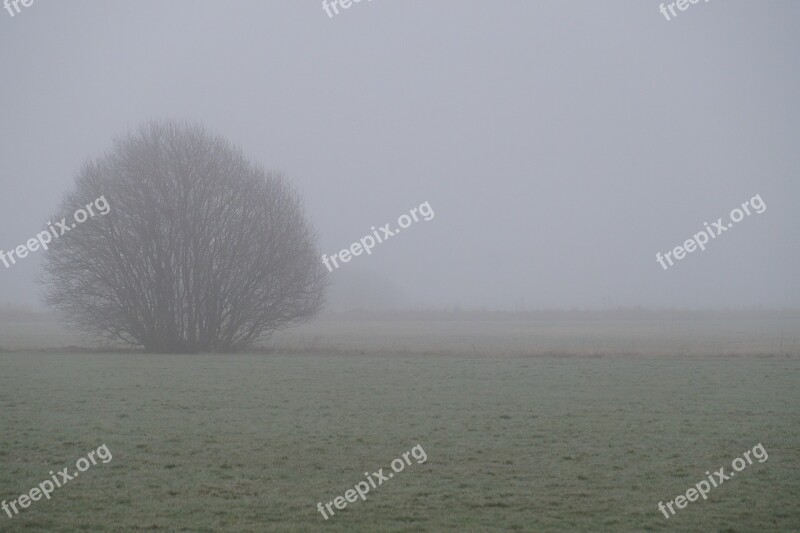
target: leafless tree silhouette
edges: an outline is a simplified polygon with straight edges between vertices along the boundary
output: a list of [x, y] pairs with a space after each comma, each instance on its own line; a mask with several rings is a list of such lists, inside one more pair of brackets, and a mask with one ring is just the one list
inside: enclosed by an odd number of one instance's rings
[[282, 176], [248, 162], [240, 151], [221, 137], [208, 133], [201, 125], [183, 122], [151, 122], [116, 140], [110, 152], [84, 165], [76, 179], [76, 189], [64, 197], [57, 220], [103, 195], [112, 208], [108, 215], [94, 217], [53, 241], [45, 259], [42, 280], [46, 302], [65, 313], [67, 319], [84, 330], [160, 353], [237, 352], [268, 336], [276, 330], [306, 321], [322, 308], [327, 281], [317, 248], [315, 234], [305, 215], [301, 198]]

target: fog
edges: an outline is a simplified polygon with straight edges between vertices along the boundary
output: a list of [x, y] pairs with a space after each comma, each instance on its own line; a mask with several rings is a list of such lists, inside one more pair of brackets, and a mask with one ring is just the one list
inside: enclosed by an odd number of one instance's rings
[[[435, 213], [330, 273], [342, 302], [361, 289], [367, 306], [452, 307], [502, 309], [646, 307], [696, 308], [793, 307], [800, 305], [799, 152], [800, 116], [795, 98], [800, 92], [800, 3], [790, 2], [703, 1], [667, 22], [652, 1], [562, 2], [364, 1], [329, 19], [317, 1], [35, 2], [13, 17], [0, 11], [0, 68], [4, 86], [0, 112], [0, 249], [11, 250], [40, 232], [84, 161], [107, 151], [113, 138], [148, 119], [196, 119], [242, 148], [250, 159], [285, 173], [304, 196], [307, 211], [318, 231], [321, 252], [332, 255], [427, 201]], [[665, 271], [655, 259], [758, 194], [766, 206]], [[35, 279], [43, 252], [34, 253], [9, 269], [0, 265], [0, 302], [40, 306]]]

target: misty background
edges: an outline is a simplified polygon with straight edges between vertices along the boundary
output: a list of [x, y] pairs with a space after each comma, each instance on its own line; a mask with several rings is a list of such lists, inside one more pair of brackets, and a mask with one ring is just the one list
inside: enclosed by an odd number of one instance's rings
[[[440, 2], [376, 0], [359, 3], [329, 19], [318, 1], [139, 1], [135, 3], [37, 0], [14, 18], [0, 11], [0, 74], [3, 80], [0, 118], [0, 249], [10, 250], [40, 232], [83, 162], [109, 149], [112, 138], [150, 118], [196, 119], [242, 148], [249, 159], [286, 173], [305, 198], [308, 213], [319, 232], [321, 253], [333, 254], [415, 207], [428, 200], [436, 215], [431, 222], [420, 222], [333, 272], [333, 306], [486, 307], [490, 309], [600, 308], [636, 306], [690, 308], [800, 306], [799, 152], [800, 36], [800, 4], [791, 1], [698, 3], [667, 23], [654, 1], [496, 2]], [[664, 272], [654, 254], [668, 251], [758, 193], [768, 206]], [[0, 304], [40, 305], [34, 280], [43, 254], [38, 250], [7, 270], [0, 264]]]

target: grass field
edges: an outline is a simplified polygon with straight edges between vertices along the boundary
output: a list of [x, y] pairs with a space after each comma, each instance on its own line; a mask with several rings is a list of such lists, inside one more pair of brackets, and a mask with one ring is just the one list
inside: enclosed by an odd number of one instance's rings
[[[638, 355], [566, 356], [491, 355], [470, 353], [440, 355], [371, 353], [367, 352], [180, 356], [25, 351], [0, 353], [0, 499], [13, 500], [66, 466], [75, 471], [75, 461], [105, 442], [113, 455], [111, 463], [99, 464], [13, 518], [0, 513], [0, 531], [738, 531], [800, 531], [800, 360], [797, 355], [715, 356], [706, 353], [658, 358]], [[427, 462], [412, 465], [327, 521], [317, 512], [317, 502], [330, 502], [365, 477], [419, 443], [426, 450]], [[658, 502], [671, 500], [705, 478], [704, 472], [725, 467], [761, 442], [770, 458], [753, 464], [668, 520], [657, 509]]]

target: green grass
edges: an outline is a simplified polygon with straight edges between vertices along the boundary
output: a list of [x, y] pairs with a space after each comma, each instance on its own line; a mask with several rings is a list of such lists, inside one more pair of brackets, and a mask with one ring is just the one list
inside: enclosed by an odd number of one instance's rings
[[[114, 457], [110, 463], [97, 465], [12, 519], [0, 513], [0, 531], [658, 531], [800, 531], [800, 361], [795, 357], [541, 357], [321, 355], [181, 356], [0, 353], [0, 499], [13, 499], [59, 470], [106, 442]], [[770, 459], [752, 465], [667, 521], [657, 509], [658, 500], [670, 500], [704, 478], [704, 472], [724, 466], [761, 441]], [[326, 522], [316, 510], [317, 501], [330, 501], [379, 468], [389, 469], [390, 461], [419, 443], [429, 456], [425, 464], [413, 464]]]

